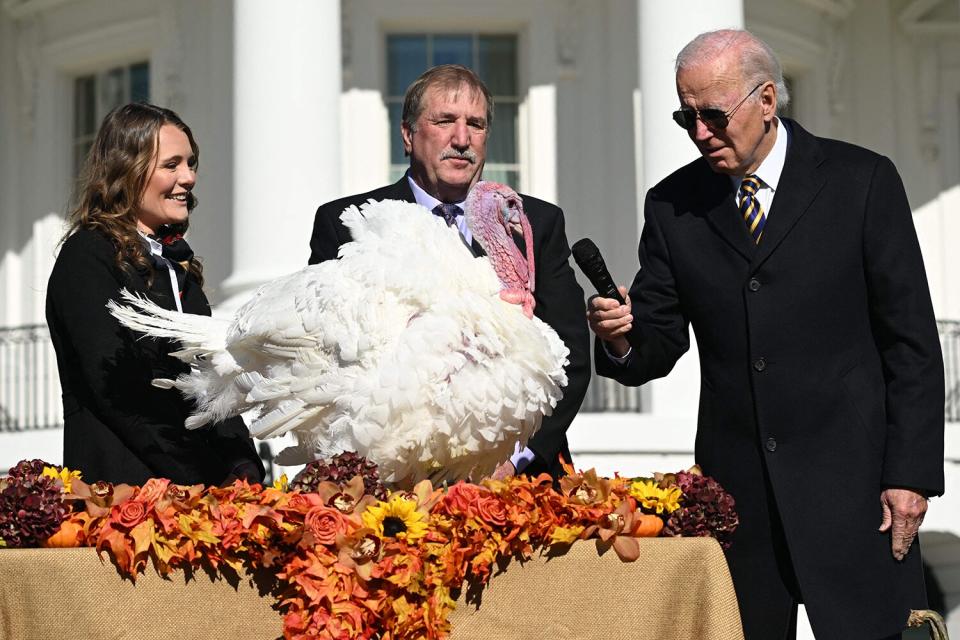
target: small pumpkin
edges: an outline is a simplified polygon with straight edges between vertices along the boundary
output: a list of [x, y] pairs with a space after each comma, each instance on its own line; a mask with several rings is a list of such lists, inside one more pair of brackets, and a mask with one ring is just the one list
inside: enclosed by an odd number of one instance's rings
[[635, 517], [633, 535], [637, 537], [655, 537], [659, 535], [664, 526], [663, 519], [656, 515], [636, 513]]

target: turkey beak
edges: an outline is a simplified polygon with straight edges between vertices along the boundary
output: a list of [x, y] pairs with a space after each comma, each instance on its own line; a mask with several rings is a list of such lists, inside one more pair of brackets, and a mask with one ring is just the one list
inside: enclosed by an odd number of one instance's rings
[[508, 230], [521, 237], [523, 232], [518, 209], [510, 207], [511, 201], [504, 199], [501, 203], [501, 210], [505, 226], [506, 226]]

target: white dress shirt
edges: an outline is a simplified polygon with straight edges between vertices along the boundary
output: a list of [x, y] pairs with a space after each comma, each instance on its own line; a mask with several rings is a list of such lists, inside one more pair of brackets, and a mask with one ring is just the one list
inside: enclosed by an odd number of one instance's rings
[[[433, 213], [435, 207], [443, 203], [435, 198], [420, 187], [407, 172], [407, 180], [413, 192], [416, 202]], [[460, 208], [461, 212], [456, 218], [456, 224], [458, 229], [468, 245], [472, 244], [472, 235], [468, 227], [465, 217], [465, 200], [454, 203]]]
[[[774, 118], [775, 127], [774, 131], [775, 139], [773, 148], [754, 173], [760, 181], [760, 188], [755, 195], [765, 215], [769, 221], [775, 195], [784, 166], [790, 137], [789, 128], [780, 119]], [[739, 205], [739, 190], [744, 176], [730, 176], [736, 198]]]
[[147, 244], [150, 252], [154, 256], [161, 262], [166, 265], [171, 284], [174, 299], [178, 312], [183, 312], [180, 296], [179, 285], [175, 268], [171, 260], [162, 255], [162, 249], [163, 245], [158, 241], [149, 237], [141, 231], [137, 230]]

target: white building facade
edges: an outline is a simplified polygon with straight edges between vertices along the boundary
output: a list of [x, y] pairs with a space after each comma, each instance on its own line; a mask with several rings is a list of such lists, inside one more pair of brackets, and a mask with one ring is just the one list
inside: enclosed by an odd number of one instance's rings
[[[790, 113], [812, 132], [860, 144], [891, 157], [903, 175], [923, 250], [937, 318], [960, 321], [960, 204], [960, 2], [956, 0], [576, 0], [124, 0], [0, 0], [0, 470], [25, 457], [61, 458], [56, 364], [43, 338], [45, 292], [78, 163], [103, 115], [114, 105], [139, 97], [175, 109], [192, 128], [200, 146], [199, 205], [191, 220], [191, 245], [204, 258], [209, 297], [230, 308], [255, 286], [306, 265], [313, 214], [319, 203], [392, 182], [404, 164], [397, 125], [402, 88], [430, 63], [463, 62], [481, 71], [498, 102], [487, 173], [564, 208], [569, 241], [589, 236], [599, 245], [616, 280], [628, 283], [635, 272], [644, 190], [696, 155], [696, 149], [669, 117], [676, 106], [672, 63], [681, 46], [702, 30], [744, 26], [769, 42], [780, 56], [793, 96]], [[694, 352], [684, 357], [669, 378], [636, 391], [595, 383], [586, 407], [569, 433], [577, 466], [633, 476], [691, 465], [700, 377]], [[960, 400], [951, 386], [947, 406], [947, 497], [933, 501], [926, 523], [927, 556], [953, 610], [960, 604]], [[943, 322], [949, 384], [956, 385], [960, 361], [956, 326]], [[950, 622], [960, 636], [960, 612]]]

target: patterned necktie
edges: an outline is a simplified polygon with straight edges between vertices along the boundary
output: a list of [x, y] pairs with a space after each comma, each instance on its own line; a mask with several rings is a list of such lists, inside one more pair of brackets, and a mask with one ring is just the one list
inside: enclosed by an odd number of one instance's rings
[[443, 218], [448, 226], [452, 226], [456, 225], [456, 217], [463, 214], [462, 210], [457, 204], [441, 203], [432, 210], [433, 214]]
[[756, 195], [760, 187], [760, 180], [752, 174], [744, 177], [740, 187], [740, 194], [739, 209], [747, 225], [749, 232], [755, 243], [759, 243], [766, 223], [766, 216]]

